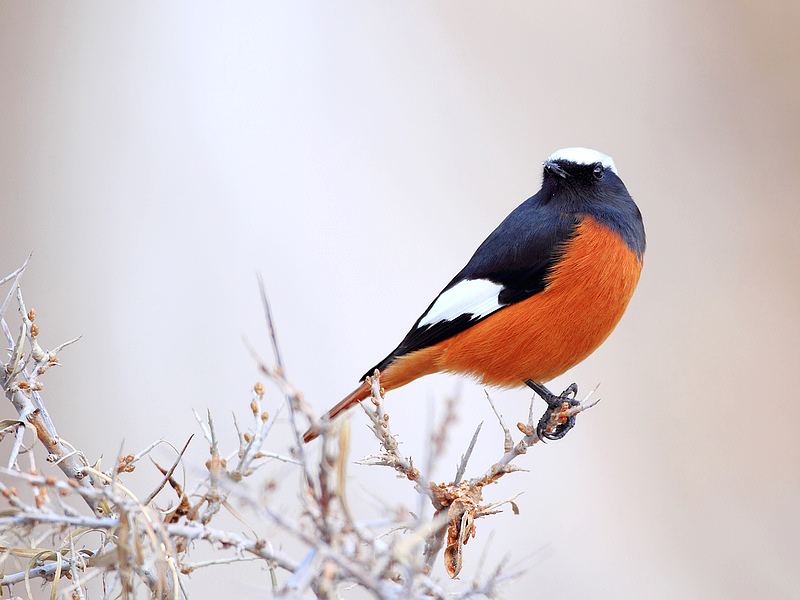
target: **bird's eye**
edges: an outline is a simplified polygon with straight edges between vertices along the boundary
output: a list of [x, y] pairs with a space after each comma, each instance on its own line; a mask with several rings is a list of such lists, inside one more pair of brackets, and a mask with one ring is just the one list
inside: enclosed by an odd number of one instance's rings
[[604, 167], [600, 164], [596, 164], [593, 170], [593, 174], [594, 178], [598, 180], [602, 179], [604, 172]]

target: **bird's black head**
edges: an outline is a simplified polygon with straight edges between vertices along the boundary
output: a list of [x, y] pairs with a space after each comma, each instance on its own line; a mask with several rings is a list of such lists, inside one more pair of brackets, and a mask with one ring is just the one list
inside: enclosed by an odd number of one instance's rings
[[[602, 187], [611, 179], [619, 180], [615, 164], [611, 157], [597, 151], [584, 148], [566, 148], [556, 152], [544, 162], [544, 177], [546, 182], [549, 178], [559, 190], [567, 190], [579, 195], [583, 192], [588, 192], [597, 186]], [[607, 173], [615, 176], [607, 178]]]
[[613, 159], [609, 156], [591, 149], [574, 147], [559, 150], [550, 156], [544, 163], [543, 185], [540, 200], [552, 208], [562, 213], [584, 214], [592, 216], [619, 233], [630, 247], [641, 257], [645, 248], [645, 236], [640, 212], [619, 176]]

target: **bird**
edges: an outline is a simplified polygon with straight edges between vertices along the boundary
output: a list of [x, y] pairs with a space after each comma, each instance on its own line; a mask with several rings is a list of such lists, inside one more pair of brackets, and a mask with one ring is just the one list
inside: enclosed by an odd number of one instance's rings
[[641, 213], [619, 176], [612, 157], [589, 148], [571, 147], [556, 151], [543, 162], [541, 190], [513, 210], [477, 249], [464, 268], [439, 293], [394, 350], [361, 378], [361, 385], [343, 399], [303, 434], [306, 443], [319, 436], [334, 417], [371, 396], [368, 376], [379, 370], [381, 387], [389, 392], [423, 376], [439, 372], [461, 374], [493, 388], [529, 387], [549, 405], [536, 428], [540, 439], [560, 439], [574, 424], [574, 416], [554, 422], [549, 418], [566, 406], [576, 406], [577, 385], [573, 383], [562, 394], [556, 395], [543, 385], [583, 361], [606, 340], [621, 319], [639, 281], [647, 242]]

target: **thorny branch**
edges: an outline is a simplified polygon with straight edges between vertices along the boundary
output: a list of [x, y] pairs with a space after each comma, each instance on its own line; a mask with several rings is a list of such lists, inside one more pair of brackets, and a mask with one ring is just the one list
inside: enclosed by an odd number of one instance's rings
[[[533, 399], [530, 406], [527, 424], [518, 423], [517, 427], [523, 434], [523, 438], [515, 445], [509, 430], [488, 394], [487, 399], [504, 432], [504, 455], [484, 473], [465, 482], [462, 479], [483, 424], [479, 424], [464, 455], [452, 482], [438, 484], [431, 482], [414, 466], [411, 458], [404, 457], [398, 452], [399, 441], [389, 428], [389, 416], [383, 407], [384, 391], [380, 384], [380, 374], [377, 370], [367, 380], [371, 390], [371, 407], [365, 401], [361, 404], [371, 422], [373, 431], [381, 445], [382, 453], [363, 458], [361, 464], [388, 466], [415, 482], [417, 491], [429, 497], [441, 526], [432, 530], [427, 537], [424, 551], [426, 568], [430, 570], [436, 557], [444, 544], [445, 532], [447, 536], [444, 558], [446, 571], [453, 578], [457, 577], [463, 565], [463, 547], [475, 534], [475, 519], [498, 512], [497, 508], [506, 503], [513, 503], [515, 497], [489, 505], [482, 505], [483, 488], [487, 485], [496, 482], [504, 475], [522, 469], [511, 463], [515, 458], [526, 453], [529, 447], [540, 441], [533, 419]], [[594, 406], [598, 401], [590, 401], [591, 391], [582, 402], [554, 414], [550, 427], [555, 427], [563, 420]]]
[[389, 425], [389, 416], [385, 410], [383, 404], [385, 391], [380, 386], [380, 373], [376, 369], [372, 377], [368, 377], [365, 381], [370, 385], [372, 409], [365, 401], [361, 405], [371, 422], [373, 431], [382, 446], [383, 453], [366, 457], [360, 461], [362, 464], [386, 466], [394, 469], [405, 476], [409, 480], [415, 483], [415, 487], [418, 492], [433, 499], [433, 494], [429, 483], [416, 466], [414, 466], [412, 458], [402, 456], [399, 451], [399, 444]]
[[[9, 504], [0, 517], [0, 588], [24, 585], [30, 597], [32, 579], [50, 584], [52, 596], [87, 598], [95, 582], [104, 597], [136, 598], [143, 590], [146, 597], [164, 599], [186, 597], [185, 578], [193, 570], [255, 560], [266, 563], [273, 595], [282, 598], [338, 598], [350, 586], [358, 586], [380, 600], [496, 597], [498, 588], [521, 574], [496, 570], [487, 577], [464, 584], [460, 590], [438, 583], [430, 571], [446, 537], [445, 565], [451, 577], [457, 577], [463, 562], [463, 546], [475, 533], [474, 520], [493, 513], [505, 502], [482, 505], [482, 488], [518, 468], [511, 462], [538, 441], [531, 415], [526, 425], [518, 425], [524, 436], [516, 445], [497, 411], [505, 434], [504, 455], [482, 475], [465, 480], [468, 464], [480, 430], [478, 426], [452, 482], [437, 484], [429, 480], [433, 459], [446, 443], [447, 426], [456, 419], [455, 399], [448, 401], [442, 426], [430, 433], [433, 452], [423, 460], [425, 474], [411, 457], [401, 454], [398, 436], [391, 431], [377, 371], [371, 379], [371, 403], [363, 403], [382, 451], [363, 460], [366, 464], [390, 466], [413, 483], [423, 502], [433, 505], [433, 517], [396, 509], [375, 520], [352, 514], [347, 501], [348, 427], [326, 430], [321, 447], [306, 447], [301, 441], [301, 418], [313, 422], [311, 409], [288, 379], [273, 317], [260, 276], [259, 284], [274, 361], [272, 365], [256, 357], [260, 372], [274, 384], [281, 398], [273, 402], [260, 382], [250, 391], [248, 427], [233, 418], [238, 448], [224, 453], [210, 410], [204, 418], [194, 412], [210, 453], [203, 475], [187, 482], [189, 443], [180, 450], [162, 439], [135, 454], [119, 455], [110, 469], [101, 472], [99, 462], [92, 466], [80, 450], [58, 437], [41, 396], [43, 374], [58, 363], [57, 354], [75, 339], [48, 351], [41, 349], [35, 311], [26, 307], [18, 284], [27, 264], [0, 281], [12, 286], [0, 308], [0, 320], [11, 350], [0, 366], [3, 389], [19, 418], [0, 421], [0, 436], [11, 431], [10, 460], [0, 471], [0, 496]], [[286, 480], [285, 473], [272, 471], [299, 468], [297, 503], [289, 513], [273, 502], [268, 482], [266, 495], [257, 496], [245, 483], [254, 473], [270, 473], [268, 481]], [[158, 483], [137, 496], [123, 478], [162, 443], [174, 448], [176, 457], [167, 468], [158, 467]], [[31, 431], [64, 476], [44, 475], [36, 468], [36, 447], [24, 445], [24, 431]], [[213, 519], [223, 510], [240, 519], [251, 532], [247, 536], [210, 526]], [[281, 451], [264, 449], [271, 432], [287, 426], [293, 441]], [[12, 300], [19, 306], [19, 335], [14, 335], [5, 318]], [[202, 541], [215, 552], [210, 560], [192, 560], [192, 550]], [[305, 550], [299, 560], [281, 550], [288, 535]], [[73, 498], [80, 497], [91, 510], [75, 508]], [[156, 504], [172, 494], [168, 509]], [[270, 535], [256, 533], [258, 527], [270, 529]], [[569, 410], [579, 412], [590, 405], [584, 404]]]
[[[80, 338], [76, 338], [58, 346], [50, 351], [43, 350], [38, 341], [39, 327], [34, 322], [36, 313], [34, 309], [26, 310], [19, 283], [29, 259], [18, 270], [3, 279], [0, 284], [14, 281], [0, 308], [0, 324], [10, 345], [10, 357], [7, 362], [0, 360], [0, 383], [6, 396], [17, 411], [21, 424], [31, 425], [38, 439], [48, 451], [47, 460], [60, 468], [67, 478], [79, 481], [82, 486], [93, 487], [91, 477], [86, 477], [87, 460], [82, 455], [60, 438], [39, 394], [43, 386], [41, 377], [49, 368], [59, 365], [57, 356], [60, 351]], [[12, 297], [16, 297], [21, 318], [20, 333], [15, 340], [4, 316]], [[16, 432], [16, 442], [7, 462], [9, 469], [14, 466], [22, 446], [22, 437], [26, 427], [19, 426]], [[105, 508], [99, 504], [92, 504], [93, 511], [102, 512]], [[28, 347], [27, 357], [25, 350], [26, 342]]]

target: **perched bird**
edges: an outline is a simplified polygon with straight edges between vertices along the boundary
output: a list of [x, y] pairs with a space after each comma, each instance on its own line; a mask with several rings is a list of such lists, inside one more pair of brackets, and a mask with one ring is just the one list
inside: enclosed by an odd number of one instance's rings
[[370, 386], [363, 380], [378, 368], [381, 385], [385, 390], [395, 389], [420, 377], [437, 372], [459, 373], [476, 379], [485, 385], [501, 387], [529, 386], [549, 404], [537, 428], [538, 436], [559, 439], [574, 423], [574, 416], [554, 428], [549, 418], [567, 402], [574, 406], [577, 387], [574, 383], [558, 397], [542, 385], [584, 360], [610, 335], [628, 305], [641, 273], [646, 242], [641, 214], [620, 178], [612, 157], [587, 148], [566, 148], [553, 153], [544, 163], [542, 189], [515, 209], [483, 242], [466, 265], [430, 304], [395, 350], [362, 377], [362, 384], [334, 407], [303, 435], [306, 443], [321, 434], [325, 422], [370, 396]]

